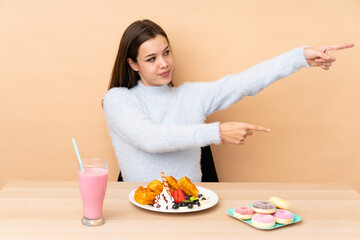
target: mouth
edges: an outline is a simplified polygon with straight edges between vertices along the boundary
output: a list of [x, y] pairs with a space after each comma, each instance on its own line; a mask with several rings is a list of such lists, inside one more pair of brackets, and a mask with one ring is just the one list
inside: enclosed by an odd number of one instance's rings
[[160, 73], [159, 75], [162, 77], [168, 77], [170, 75], [171, 71], [172, 70], [168, 70], [168, 71]]

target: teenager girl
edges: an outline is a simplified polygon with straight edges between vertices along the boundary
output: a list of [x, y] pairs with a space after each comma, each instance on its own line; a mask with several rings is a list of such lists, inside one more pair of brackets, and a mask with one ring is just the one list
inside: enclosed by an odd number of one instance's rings
[[118, 53], [115, 62], [108, 91], [104, 97], [103, 106], [112, 142], [124, 181], [143, 181], [147, 182], [160, 178], [160, 171], [179, 179], [184, 176], [188, 177], [194, 182], [201, 182], [200, 148], [207, 145], [221, 143], [244, 144], [246, 137], [252, 135], [253, 131], [269, 132], [268, 128], [240, 122], [203, 123], [207, 116], [216, 111], [226, 108], [247, 96], [253, 96], [276, 80], [286, 77], [304, 67], [321, 67], [327, 71], [335, 60], [333, 51], [350, 47], [354, 44], [314, 47], [303, 47], [292, 50], [270, 60], [261, 63], [239, 74], [229, 75], [217, 81], [185, 83], [178, 87], [173, 87], [172, 80], [174, 69], [174, 61], [168, 37], [162, 28], [150, 20], [141, 20], [133, 23], [126, 29], [122, 37]]

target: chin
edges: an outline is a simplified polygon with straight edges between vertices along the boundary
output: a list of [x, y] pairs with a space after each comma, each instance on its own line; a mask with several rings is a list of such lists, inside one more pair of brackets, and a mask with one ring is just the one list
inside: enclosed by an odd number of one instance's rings
[[162, 85], [167, 85], [171, 82], [171, 78], [170, 77], [167, 79], [163, 79], [160, 81], [159, 82], [160, 87]]

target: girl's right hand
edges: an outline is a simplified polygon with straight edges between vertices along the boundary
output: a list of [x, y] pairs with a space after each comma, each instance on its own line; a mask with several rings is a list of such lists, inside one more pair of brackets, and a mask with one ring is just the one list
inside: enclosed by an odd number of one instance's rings
[[251, 136], [253, 133], [253, 131], [269, 132], [271, 130], [270, 129], [263, 127], [241, 122], [223, 122], [225, 123], [220, 123], [220, 128], [221, 138], [223, 142], [231, 143], [234, 144], [243, 145], [245, 140], [247, 136]]

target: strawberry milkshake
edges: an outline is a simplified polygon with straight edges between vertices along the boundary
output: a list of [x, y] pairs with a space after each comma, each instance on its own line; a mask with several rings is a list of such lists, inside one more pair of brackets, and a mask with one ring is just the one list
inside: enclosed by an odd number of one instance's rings
[[101, 225], [105, 222], [102, 216], [102, 208], [107, 186], [108, 172], [107, 162], [102, 159], [83, 159], [84, 173], [80, 168], [78, 171], [78, 181], [80, 192], [82, 198], [84, 215], [82, 222], [85, 225], [90, 226], [94, 226]]

